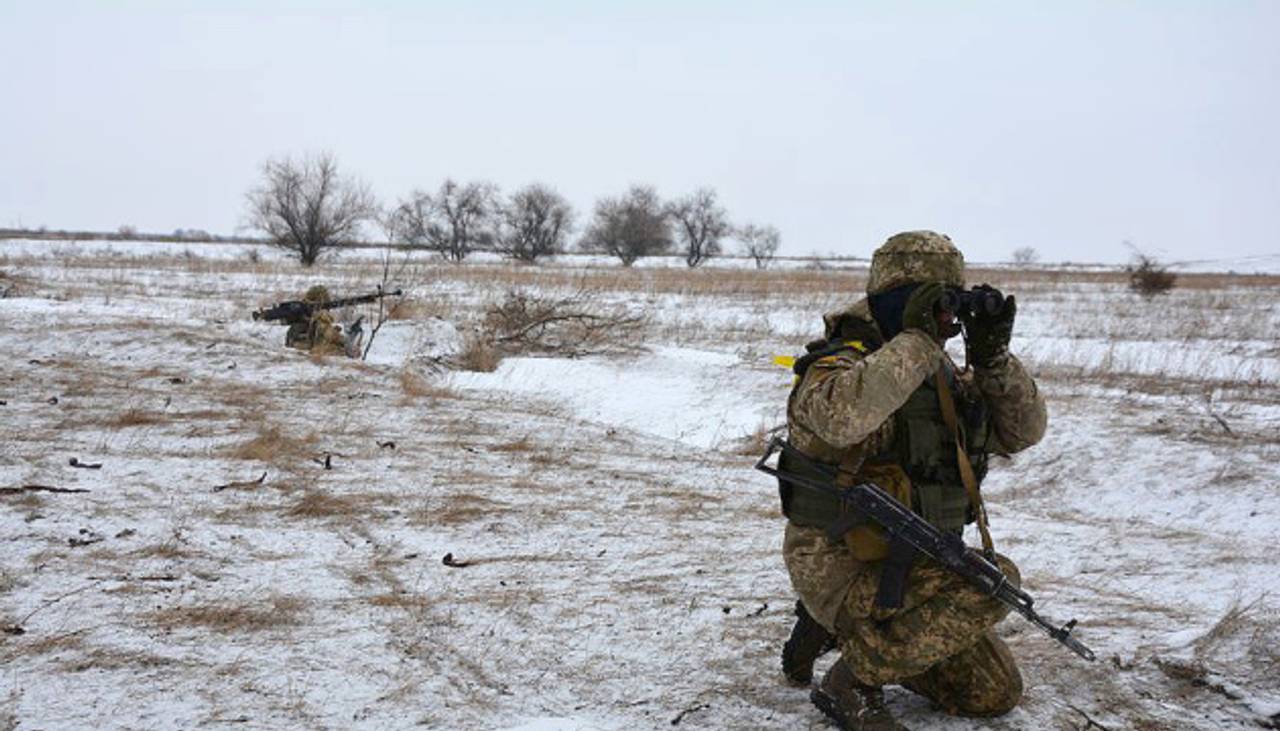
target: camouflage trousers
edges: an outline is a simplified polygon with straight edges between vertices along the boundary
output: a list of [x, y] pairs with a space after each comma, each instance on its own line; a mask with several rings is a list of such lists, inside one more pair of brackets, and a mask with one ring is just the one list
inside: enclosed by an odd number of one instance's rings
[[[784, 542], [784, 556], [793, 586], [813, 617], [837, 637], [841, 655], [859, 681], [868, 685], [899, 684], [932, 700], [950, 714], [979, 716], [999, 715], [1012, 709], [1021, 697], [1023, 680], [1008, 648], [991, 630], [1010, 610], [940, 567], [920, 560], [910, 572], [902, 609], [886, 610], [874, 606], [880, 575], [879, 563], [857, 562], [843, 543], [831, 543], [822, 530], [788, 525]], [[998, 555], [998, 564], [1016, 582], [1018, 569], [1006, 558]]]

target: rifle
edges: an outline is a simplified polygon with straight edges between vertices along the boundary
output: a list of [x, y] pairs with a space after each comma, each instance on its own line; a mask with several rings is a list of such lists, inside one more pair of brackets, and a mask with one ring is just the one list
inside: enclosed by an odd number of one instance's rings
[[402, 290], [398, 289], [391, 292], [383, 292], [380, 287], [376, 293], [332, 300], [320, 303], [297, 301], [287, 301], [279, 303], [273, 307], [254, 311], [252, 315], [253, 320], [264, 320], [269, 322], [280, 321], [291, 323], [307, 321], [316, 311], [342, 308], [348, 306], [374, 302], [386, 296], [402, 296]]
[[1012, 584], [991, 557], [967, 546], [959, 535], [941, 531], [874, 484], [868, 482], [842, 489], [833, 484], [787, 472], [766, 463], [776, 453], [784, 453], [788, 460], [799, 460], [815, 466], [819, 464], [776, 436], [755, 466], [759, 470], [787, 482], [836, 495], [845, 508], [840, 518], [827, 529], [828, 536], [838, 540], [857, 524], [870, 520], [882, 527], [892, 543], [896, 541], [935, 561], [979, 590], [1004, 604], [1044, 631], [1052, 638], [1086, 660], [1096, 660], [1095, 653], [1071, 635], [1076, 623], [1074, 619], [1059, 627], [1040, 616], [1033, 608], [1033, 597]]

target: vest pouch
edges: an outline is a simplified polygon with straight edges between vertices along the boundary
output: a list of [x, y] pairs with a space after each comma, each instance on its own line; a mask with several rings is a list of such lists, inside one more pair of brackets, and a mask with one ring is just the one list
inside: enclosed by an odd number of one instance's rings
[[[859, 471], [855, 483], [871, 482], [910, 509], [911, 503], [911, 484], [906, 474], [899, 465], [887, 464], [864, 464]], [[856, 560], [863, 562], [880, 561], [888, 555], [888, 540], [882, 528], [869, 522], [855, 527], [845, 535], [845, 542]]]
[[962, 530], [968, 521], [970, 510], [970, 501], [963, 485], [917, 482], [915, 488], [917, 507], [922, 517], [938, 529], [944, 531]]
[[949, 429], [938, 419], [908, 418], [905, 421], [907, 436], [906, 443], [905, 468], [919, 479], [935, 480], [943, 477], [944, 473], [953, 471], [954, 455], [953, 441]]

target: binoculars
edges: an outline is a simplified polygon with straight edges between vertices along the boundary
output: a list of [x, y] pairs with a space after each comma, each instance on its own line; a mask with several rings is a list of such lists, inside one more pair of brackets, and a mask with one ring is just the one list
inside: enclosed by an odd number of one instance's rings
[[1004, 307], [1005, 296], [999, 291], [985, 284], [971, 289], [951, 288], [945, 290], [939, 302], [939, 308], [944, 311], [954, 313], [958, 315], [967, 315], [980, 317], [997, 315]]

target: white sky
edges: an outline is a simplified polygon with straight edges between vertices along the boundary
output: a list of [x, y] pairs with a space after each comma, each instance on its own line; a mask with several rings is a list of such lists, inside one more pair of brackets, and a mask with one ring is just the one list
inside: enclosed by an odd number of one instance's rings
[[737, 221], [771, 223], [783, 230], [784, 253], [832, 252], [864, 256], [894, 231], [926, 227], [949, 233], [973, 261], [1003, 260], [1018, 246], [1035, 246], [1046, 261], [1124, 261], [1126, 239], [1169, 260], [1224, 259], [1280, 252], [1280, 2], [920, 3], [754, 2], [159, 2], [81, 3], [0, 1], [0, 224], [112, 230], [125, 223], [150, 232], [194, 227], [229, 234], [243, 221], [245, 194], [267, 157], [327, 150], [389, 203], [416, 187], [432, 189], [445, 177], [491, 179], [507, 190], [538, 179], [558, 187], [586, 217], [595, 199], [644, 181], [670, 197], [710, 184]]

